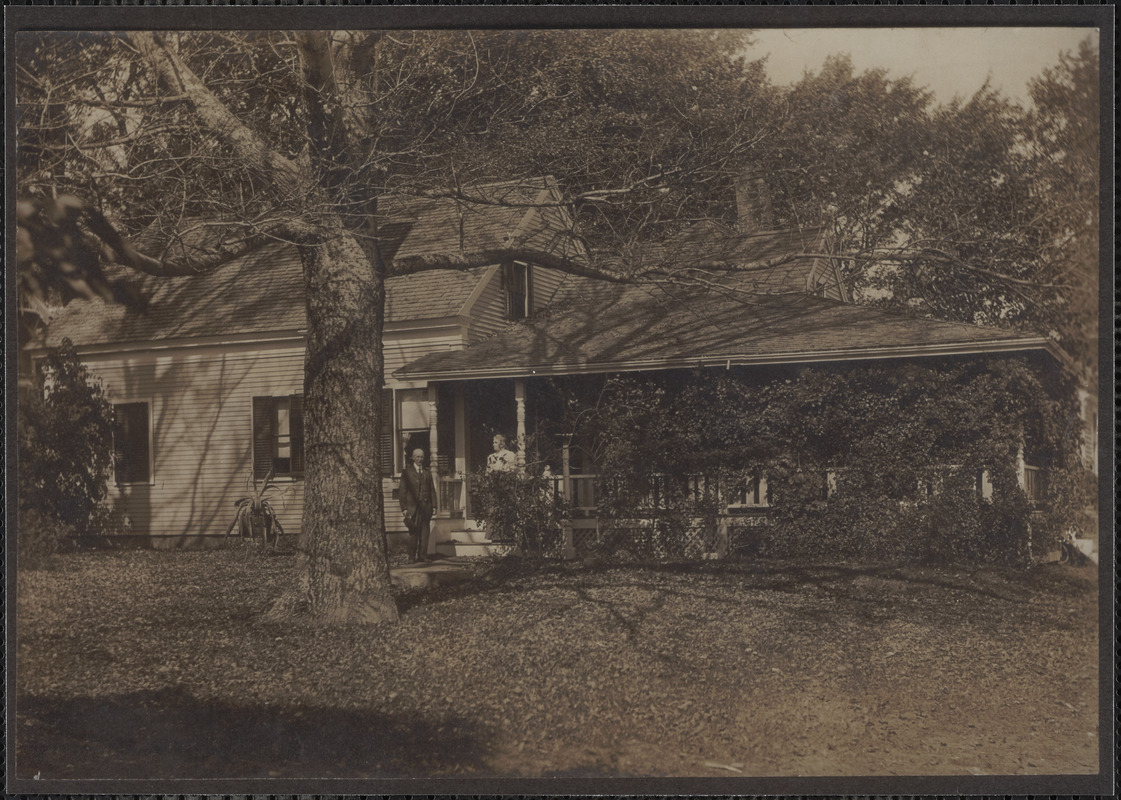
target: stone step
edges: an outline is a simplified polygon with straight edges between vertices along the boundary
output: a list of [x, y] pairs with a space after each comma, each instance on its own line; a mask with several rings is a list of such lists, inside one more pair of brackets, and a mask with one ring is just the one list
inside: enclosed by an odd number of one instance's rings
[[490, 541], [484, 529], [470, 528], [459, 528], [447, 531], [441, 538], [445, 541], [454, 541], [464, 543], [485, 543]]
[[469, 579], [470, 575], [469, 571], [460, 564], [439, 561], [426, 563], [411, 564], [390, 568], [390, 577], [391, 583], [404, 587], [419, 588], [458, 583]]
[[456, 536], [452, 536], [453, 541], [445, 541], [436, 543], [436, 551], [442, 555], [474, 557], [489, 556], [499, 556], [508, 554], [513, 549], [512, 545], [491, 542], [487, 540], [477, 541], [464, 541]]

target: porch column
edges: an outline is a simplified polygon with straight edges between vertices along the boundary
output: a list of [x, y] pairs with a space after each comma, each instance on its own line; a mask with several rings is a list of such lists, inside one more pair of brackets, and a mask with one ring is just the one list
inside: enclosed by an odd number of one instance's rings
[[517, 428], [516, 435], [517, 439], [516, 462], [518, 471], [523, 473], [526, 465], [525, 444], [526, 435], [525, 418], [525, 384], [523, 380], [515, 379], [515, 395]]
[[439, 454], [437, 428], [437, 386], [433, 383], [428, 383], [429, 420], [430, 468], [436, 493], [435, 504], [437, 511], [440, 511], [440, 492], [438, 458]]
[[1020, 488], [1026, 490], [1026, 466], [1023, 440], [1017, 446], [1016, 467], [1017, 480]]
[[467, 506], [467, 465], [468, 461], [467, 446], [467, 426], [464, 388], [462, 384], [455, 384], [454, 389], [455, 456], [455, 473], [460, 479], [460, 508], [463, 512], [464, 519], [469, 519], [470, 515]]
[[[562, 446], [562, 481], [563, 495], [571, 515], [572, 492], [570, 462], [570, 438], [566, 438]], [[570, 519], [566, 519], [562, 528], [563, 546], [563, 556], [567, 559], [573, 559], [576, 555], [574, 544], [573, 529]]]

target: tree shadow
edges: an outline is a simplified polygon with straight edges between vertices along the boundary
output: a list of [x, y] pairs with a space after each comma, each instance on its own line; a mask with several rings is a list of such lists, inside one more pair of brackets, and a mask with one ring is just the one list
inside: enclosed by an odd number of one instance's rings
[[409, 713], [298, 706], [238, 705], [200, 698], [180, 687], [98, 697], [20, 697], [16, 719], [16, 777], [90, 779], [393, 778], [473, 774], [483, 766], [489, 734], [473, 722], [452, 716], [425, 719]]

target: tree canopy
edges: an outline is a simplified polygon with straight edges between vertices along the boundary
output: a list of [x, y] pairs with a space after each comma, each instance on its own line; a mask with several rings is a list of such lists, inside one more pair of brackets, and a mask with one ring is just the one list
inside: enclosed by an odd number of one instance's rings
[[1088, 38], [1075, 53], [1065, 53], [1029, 85], [1034, 106], [1024, 109], [987, 84], [972, 96], [941, 103], [908, 78], [893, 78], [881, 69], [856, 74], [849, 57], [835, 56], [777, 97], [768, 117], [783, 127], [761, 147], [762, 171], [774, 191], [776, 215], [787, 225], [825, 224], [834, 232], [834, 248], [846, 261], [846, 275], [863, 297], [905, 311], [988, 325], [1022, 325], [1049, 335], [1090, 374], [1095, 373], [1099, 146], [1098, 52]]
[[[650, 243], [665, 243], [698, 219], [735, 220], [734, 183], [748, 168], [770, 189], [778, 223], [830, 228], [831, 248], [868, 299], [922, 312], [985, 323], [1042, 325], [1079, 357], [1086, 359], [1096, 246], [1097, 53], [1086, 45], [1033, 83], [1034, 111], [1024, 111], [988, 87], [969, 99], [938, 106], [926, 90], [877, 69], [857, 75], [848, 59], [835, 58], [788, 90], [769, 85], [763, 63], [745, 58], [750, 39], [735, 31], [425, 31], [21, 33], [17, 38], [21, 274], [26, 295], [54, 291], [59, 297], [116, 294], [96, 273], [109, 261], [153, 275], [186, 275], [210, 269], [272, 241], [299, 247], [307, 292], [306, 418], [307, 478], [301, 548], [309, 558], [307, 605], [321, 619], [374, 621], [393, 617], [383, 544], [378, 439], [386, 277], [434, 268], [463, 269], [495, 262], [494, 250], [392, 258], [382, 252], [379, 220], [399, 196], [447, 197], [464, 204], [546, 203], [564, 229], [566, 245], [513, 254], [568, 272], [619, 281], [695, 278], [699, 266], [717, 275], [743, 266], [716, 255], [695, 263], [653, 258]], [[565, 197], [543, 201], [486, 192], [485, 184], [546, 174], [559, 179]], [[62, 255], [41, 242], [62, 231]], [[71, 259], [65, 249], [80, 243], [85, 256]]]

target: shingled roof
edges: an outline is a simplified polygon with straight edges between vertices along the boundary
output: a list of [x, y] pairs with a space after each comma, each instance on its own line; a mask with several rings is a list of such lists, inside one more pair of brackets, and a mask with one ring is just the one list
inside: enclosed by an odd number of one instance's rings
[[503, 332], [462, 350], [428, 354], [396, 371], [402, 378], [459, 379], [757, 363], [780, 363], [1048, 348], [1046, 339], [1015, 331], [896, 315], [865, 306], [842, 303], [805, 294], [764, 294], [745, 296], [699, 290], [668, 292], [652, 286], [614, 285], [587, 279], [570, 279], [564, 298], [545, 315], [513, 325]]
[[[73, 302], [51, 317], [46, 345], [55, 347], [65, 336], [78, 345], [159, 341], [195, 337], [303, 330], [306, 326], [302, 269], [296, 247], [274, 243], [202, 275], [171, 278], [146, 277], [117, 267], [106, 270], [112, 278], [126, 277], [149, 302], [142, 314], [102, 300]], [[523, 245], [533, 237], [556, 236], [559, 229], [550, 209], [518, 204], [543, 203], [557, 188], [551, 177], [487, 185], [481, 189], [494, 204], [469, 204], [452, 198], [386, 197], [381, 206], [386, 219], [381, 231], [388, 258], [499, 249], [517, 240]], [[387, 319], [389, 323], [444, 318], [461, 313], [487, 268], [483, 267], [459, 272], [436, 270], [387, 279]]]

